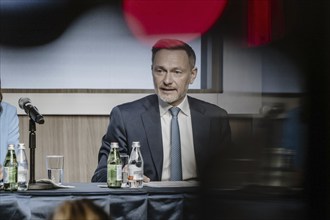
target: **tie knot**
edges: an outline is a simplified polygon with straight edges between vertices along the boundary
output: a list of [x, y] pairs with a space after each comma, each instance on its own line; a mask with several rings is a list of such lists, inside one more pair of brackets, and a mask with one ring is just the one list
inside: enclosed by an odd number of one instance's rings
[[177, 116], [180, 110], [180, 108], [176, 107], [172, 107], [170, 110], [172, 116], [175, 116], [173, 117]]

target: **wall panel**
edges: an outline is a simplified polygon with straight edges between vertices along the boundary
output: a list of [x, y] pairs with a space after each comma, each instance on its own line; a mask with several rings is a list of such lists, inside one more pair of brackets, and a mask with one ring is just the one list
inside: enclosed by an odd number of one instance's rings
[[[101, 140], [106, 131], [109, 121], [109, 116], [79, 116], [45, 116], [45, 124], [41, 125], [37, 125], [36, 132], [37, 136], [36, 145], [35, 178], [37, 179], [46, 178], [47, 176], [45, 165], [45, 156], [51, 154], [61, 154], [65, 156], [64, 173], [64, 182], [90, 182], [92, 176], [96, 168], [97, 164], [98, 151], [101, 145]], [[233, 138], [238, 138], [240, 133], [249, 133], [252, 131], [251, 124], [251, 118], [232, 118], [231, 123]], [[29, 118], [26, 116], [19, 116], [20, 130], [20, 141], [25, 143], [27, 147], [27, 153], [29, 158]]]
[[[41, 125], [37, 125], [36, 131], [37, 137], [36, 145], [35, 178], [38, 179], [47, 177], [45, 166], [45, 156], [51, 154], [61, 154], [65, 156], [64, 173], [64, 182], [89, 182], [97, 165], [97, 158], [99, 149], [101, 145], [101, 139], [105, 132], [109, 121], [108, 116], [45, 116], [45, 124]], [[27, 148], [29, 141], [29, 120], [27, 116], [19, 116], [20, 126], [20, 141], [26, 143]], [[30, 150], [27, 150], [28, 156]]]

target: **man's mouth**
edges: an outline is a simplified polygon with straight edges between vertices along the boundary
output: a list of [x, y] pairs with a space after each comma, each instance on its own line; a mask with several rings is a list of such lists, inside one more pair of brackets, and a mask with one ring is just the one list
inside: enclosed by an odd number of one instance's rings
[[172, 88], [161, 88], [161, 90], [164, 95], [169, 94], [167, 95], [173, 94], [176, 90]]
[[167, 91], [175, 91], [175, 89], [173, 88], [161, 88], [161, 90], [166, 92]]

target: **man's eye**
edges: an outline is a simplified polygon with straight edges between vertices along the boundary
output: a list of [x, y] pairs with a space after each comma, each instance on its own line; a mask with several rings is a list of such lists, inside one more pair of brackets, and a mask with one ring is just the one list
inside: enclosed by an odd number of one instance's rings
[[177, 74], [181, 74], [183, 72], [179, 70], [175, 70], [174, 73]]
[[162, 69], [155, 69], [154, 71], [157, 73], [164, 73], [164, 70]]

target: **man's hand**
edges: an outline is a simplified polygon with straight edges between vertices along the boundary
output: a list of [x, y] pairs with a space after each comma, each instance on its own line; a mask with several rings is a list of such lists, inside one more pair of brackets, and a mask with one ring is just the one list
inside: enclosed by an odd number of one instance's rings
[[148, 177], [144, 175], [143, 178], [143, 182], [147, 183], [150, 182], [150, 178], [148, 178]]

